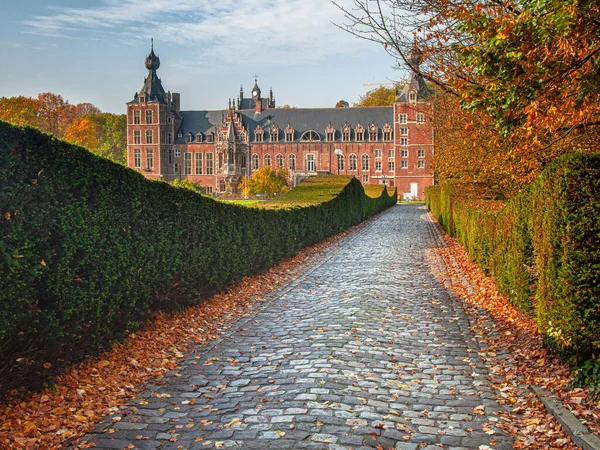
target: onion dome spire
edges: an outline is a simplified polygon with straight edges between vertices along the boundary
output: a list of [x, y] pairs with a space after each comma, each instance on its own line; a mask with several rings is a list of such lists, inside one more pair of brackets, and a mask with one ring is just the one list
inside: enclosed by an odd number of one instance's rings
[[150, 54], [146, 57], [145, 62], [145, 66], [148, 70], [153, 71], [157, 71], [160, 66], [160, 60], [158, 56], [154, 53], [153, 46], [153, 37], [151, 40], [151, 50]]

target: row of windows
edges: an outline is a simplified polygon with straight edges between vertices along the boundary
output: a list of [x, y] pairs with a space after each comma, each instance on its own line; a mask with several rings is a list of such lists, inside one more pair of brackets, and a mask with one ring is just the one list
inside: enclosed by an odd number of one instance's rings
[[[145, 120], [144, 124], [150, 124], [154, 123], [153, 120], [154, 115], [152, 110], [145, 110], [144, 113]], [[141, 124], [141, 118], [142, 112], [139, 110], [135, 110], [133, 113], [133, 124]], [[160, 124], [164, 124], [166, 120], [166, 112], [161, 110], [160, 115]], [[171, 121], [169, 116], [169, 118], [169, 124]]]
[[[307, 172], [312, 172], [316, 171], [315, 156], [311, 154], [306, 155], [305, 166]], [[358, 159], [357, 155], [351, 154], [348, 158], [348, 166], [349, 171], [357, 171]], [[366, 171], [370, 170], [371, 162], [370, 156], [365, 154], [361, 158], [361, 170]], [[259, 163], [260, 159], [257, 154], [253, 154], [251, 158], [251, 169], [254, 171], [259, 169]], [[296, 171], [296, 155], [291, 154], [288, 158], [288, 170]], [[345, 156], [339, 155], [337, 159], [337, 167], [339, 171], [345, 171]], [[263, 166], [272, 166], [272, 160], [271, 155], [267, 154], [263, 156]], [[284, 156], [279, 153], [276, 157], [276, 167], [284, 167]], [[380, 159], [375, 159], [375, 171], [378, 172], [382, 171], [383, 163]], [[395, 171], [395, 160], [388, 160], [388, 171]], [[425, 161], [420, 159], [417, 163], [417, 168], [421, 169], [425, 169]], [[401, 162], [401, 168], [405, 169], [408, 168], [408, 160], [403, 159]]]
[[[408, 123], [408, 119], [407, 114], [403, 113], [400, 113], [398, 117], [398, 121], [400, 124], [404, 124]], [[424, 123], [425, 121], [425, 115], [422, 113], [417, 113], [416, 116], [416, 123]]]
[[[154, 165], [154, 149], [146, 149], [145, 153], [146, 157], [145, 168], [147, 171], [153, 169]], [[142, 168], [142, 149], [134, 149], [134, 168]]]

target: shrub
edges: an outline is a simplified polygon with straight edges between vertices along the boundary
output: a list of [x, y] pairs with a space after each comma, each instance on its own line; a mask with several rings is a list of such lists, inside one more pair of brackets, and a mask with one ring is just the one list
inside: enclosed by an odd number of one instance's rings
[[199, 302], [204, 297], [250, 273], [264, 270], [278, 260], [361, 221], [395, 203], [395, 198], [384, 194], [375, 200], [365, 196], [361, 183], [354, 178], [337, 178], [332, 188], [329, 178], [311, 179], [308, 184], [313, 191], [328, 189], [328, 200], [308, 206], [272, 210], [246, 207], [218, 202], [187, 189], [176, 188], [162, 182], [146, 180], [141, 174], [29, 128], [19, 128], [0, 122], [0, 353], [0, 357], [29, 345], [75, 348], [95, 348], [131, 329], [145, 317], [149, 309], [176, 309]]
[[493, 197], [493, 192], [476, 185], [469, 186], [452, 181], [443, 183], [439, 190], [430, 188], [427, 192], [430, 209], [439, 215], [446, 231], [456, 236], [465, 247], [471, 259], [494, 275], [499, 289], [516, 306], [534, 317], [540, 331], [552, 346], [577, 361], [584, 361], [598, 356], [600, 349], [600, 222], [597, 217], [600, 206], [600, 154], [587, 155], [575, 153], [561, 157], [549, 164], [538, 179], [527, 189], [512, 199], [503, 207], [503, 201], [481, 200]]

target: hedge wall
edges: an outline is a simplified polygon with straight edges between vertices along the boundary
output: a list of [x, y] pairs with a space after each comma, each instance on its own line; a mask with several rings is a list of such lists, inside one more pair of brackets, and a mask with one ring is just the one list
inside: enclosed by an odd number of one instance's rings
[[396, 203], [396, 198], [385, 193], [377, 199], [366, 197], [360, 182], [351, 176], [343, 178], [338, 194], [331, 200], [309, 207], [268, 210], [221, 203], [187, 190], [148, 180], [136, 172], [29, 128], [19, 128], [0, 122], [0, 301], [0, 359], [8, 352], [27, 346], [64, 344], [93, 347], [136, 327], [150, 309], [173, 309], [196, 303], [208, 294], [239, 280], [247, 274], [263, 270], [282, 258], [293, 254], [303, 247], [335, 234]]
[[[532, 315], [536, 320], [540, 331], [554, 347], [582, 361], [600, 353], [600, 233], [598, 214], [600, 210], [600, 154], [588, 155], [574, 153], [560, 158], [551, 163], [530, 187], [511, 200], [503, 207], [500, 201], [458, 199], [452, 196], [469, 189], [453, 181], [447, 183], [440, 188], [426, 191], [427, 203], [435, 216], [442, 218], [442, 225], [464, 245], [471, 258], [494, 276], [500, 291], [508, 297], [513, 304]], [[473, 194], [479, 189], [471, 187]]]

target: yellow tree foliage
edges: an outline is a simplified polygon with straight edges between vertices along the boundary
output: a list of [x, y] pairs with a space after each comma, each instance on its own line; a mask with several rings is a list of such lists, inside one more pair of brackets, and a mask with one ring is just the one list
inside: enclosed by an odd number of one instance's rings
[[368, 107], [389, 106], [393, 106], [396, 96], [396, 87], [389, 87], [381, 86], [377, 88], [370, 90], [366, 93], [360, 97], [359, 102], [353, 106], [360, 107]]
[[89, 149], [94, 149], [98, 144], [98, 140], [96, 136], [96, 129], [93, 123], [86, 117], [81, 117], [83, 118], [76, 119], [69, 125], [64, 134], [64, 139], [75, 144], [85, 147]]
[[281, 195], [289, 190], [287, 179], [288, 174], [286, 170], [280, 167], [275, 171], [272, 170], [270, 166], [266, 166], [253, 173], [246, 187], [242, 184], [242, 191], [247, 188], [247, 193], [252, 195], [263, 194], [267, 197], [272, 197], [275, 195]]

